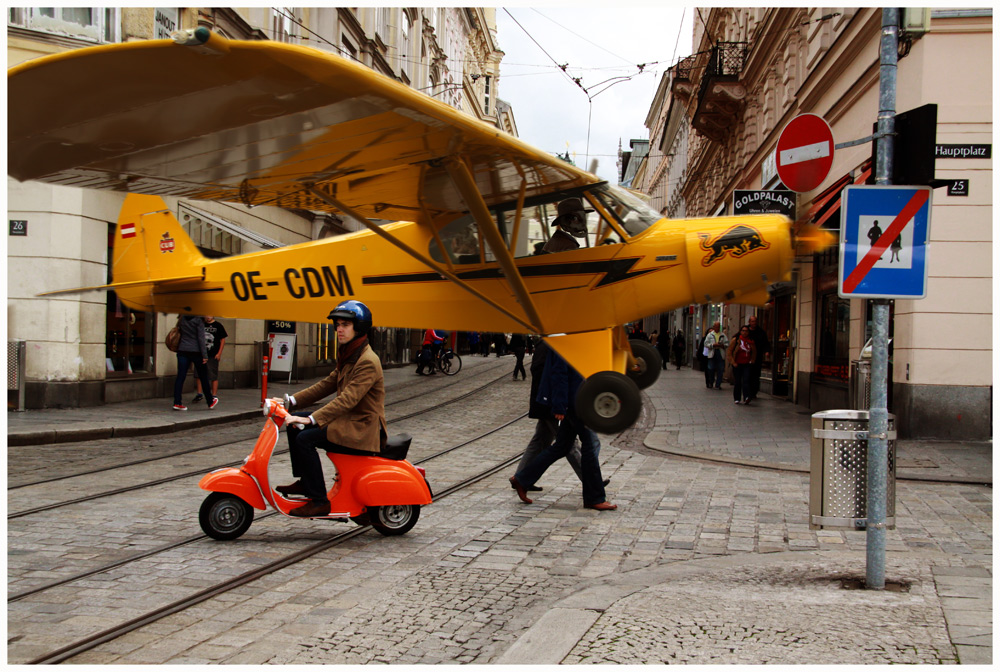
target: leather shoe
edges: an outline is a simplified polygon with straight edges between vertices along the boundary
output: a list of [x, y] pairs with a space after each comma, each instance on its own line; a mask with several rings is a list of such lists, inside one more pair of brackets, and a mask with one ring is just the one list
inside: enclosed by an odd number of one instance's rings
[[608, 511], [617, 509], [617, 505], [613, 504], [609, 502], [605, 501], [591, 506], [587, 506], [586, 508], [593, 509], [601, 511]]
[[329, 501], [324, 500], [320, 501], [313, 500], [304, 505], [291, 510], [288, 515], [292, 516], [308, 518], [325, 516], [329, 514], [331, 510]]
[[297, 481], [289, 485], [278, 486], [274, 489], [279, 493], [286, 496], [291, 495], [306, 495], [305, 491], [301, 481]]
[[611, 479], [609, 478], [605, 478], [602, 483], [605, 487], [609, 484]]
[[532, 499], [528, 498], [526, 490], [515, 477], [511, 477], [509, 480], [512, 486], [516, 491], [518, 495], [522, 502], [529, 504], [533, 503]]

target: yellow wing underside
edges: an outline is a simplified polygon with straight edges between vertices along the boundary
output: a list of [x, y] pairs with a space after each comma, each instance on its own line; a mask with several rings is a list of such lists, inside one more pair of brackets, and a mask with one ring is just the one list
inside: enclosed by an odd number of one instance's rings
[[212, 35], [217, 51], [179, 45], [170, 40], [134, 42], [82, 49], [32, 60], [8, 70], [8, 97], [19, 104], [8, 106], [8, 172], [14, 177], [80, 187], [321, 211], [336, 209], [303, 186], [310, 185], [369, 218], [428, 222], [440, 215], [469, 209], [439, 160], [459, 154], [465, 161], [487, 205], [517, 199], [523, 182], [526, 197], [600, 181], [596, 177], [362, 65], [316, 49], [264, 41], [231, 41]]

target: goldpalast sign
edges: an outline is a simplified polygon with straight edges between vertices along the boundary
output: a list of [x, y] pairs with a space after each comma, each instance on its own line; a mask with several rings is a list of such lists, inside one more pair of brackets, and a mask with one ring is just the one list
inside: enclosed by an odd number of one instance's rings
[[782, 190], [734, 190], [733, 199], [733, 215], [762, 214], [783, 214], [791, 219], [795, 219], [796, 211], [796, 195], [794, 191], [781, 189]]

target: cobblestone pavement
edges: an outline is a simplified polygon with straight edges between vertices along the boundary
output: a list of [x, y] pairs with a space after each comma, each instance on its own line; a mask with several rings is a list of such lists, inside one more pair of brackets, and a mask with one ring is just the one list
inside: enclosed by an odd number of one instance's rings
[[[705, 390], [699, 372], [670, 370], [647, 392], [646, 408], [638, 426], [618, 437], [602, 437], [601, 462], [617, 512], [598, 512], [581, 508], [579, 481], [565, 462], [553, 466], [539, 483], [545, 488], [530, 506], [519, 502], [501, 473], [424, 508], [418, 525], [403, 537], [387, 538], [371, 533], [81, 654], [70, 662], [101, 664], [599, 663], [989, 663], [992, 659], [992, 488], [976, 481], [992, 471], [991, 451], [900, 443], [900, 460], [941, 460], [938, 468], [971, 482], [896, 481], [897, 529], [887, 532], [886, 579], [887, 591], [853, 590], [865, 575], [865, 532], [808, 529], [808, 474], [761, 467], [807, 465], [809, 417], [788, 403], [765, 398], [750, 407], [734, 406], [729, 394]], [[71, 628], [97, 618], [102, 591], [121, 581], [141, 591], [185, 592], [222, 573], [235, 573], [325, 534], [321, 522], [292, 524], [277, 517], [256, 523], [246, 537], [229, 545], [206, 541], [177, 549], [140, 575], [116, 574], [76, 588], [89, 606], [65, 608], [65, 596], [30, 604], [23, 613], [8, 607], [8, 623], [27, 618]], [[501, 401], [470, 400], [433, 420], [413, 418], [414, 446], [445, 442]], [[446, 469], [457, 470], [522, 449], [532, 428], [525, 419]], [[527, 384], [503, 381], [499, 399], [526, 397]], [[8, 626], [8, 651], [31, 656]], [[56, 534], [72, 553], [73, 529]], [[715, 453], [715, 462], [690, 458]], [[125, 523], [118, 532], [133, 542]]]

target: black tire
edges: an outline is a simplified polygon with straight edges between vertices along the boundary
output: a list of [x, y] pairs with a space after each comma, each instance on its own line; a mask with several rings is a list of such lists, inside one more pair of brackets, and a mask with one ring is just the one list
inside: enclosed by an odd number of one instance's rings
[[636, 384], [640, 390], [645, 389], [655, 383], [660, 374], [662, 366], [662, 358], [659, 352], [650, 343], [636, 339], [629, 341], [634, 357], [638, 360], [639, 369], [634, 371], [630, 370], [628, 375]]
[[254, 510], [252, 506], [237, 496], [228, 493], [214, 492], [208, 495], [201, 506], [199, 514], [199, 520], [202, 530], [211, 538], [222, 541], [234, 540], [245, 533], [252, 523]]
[[613, 434], [629, 428], [635, 423], [639, 416], [642, 407], [641, 394], [637, 385], [632, 379], [620, 373], [609, 371], [601, 371], [587, 378], [580, 387], [576, 396], [575, 405], [577, 414], [586, 426], [598, 433]]
[[375, 507], [370, 507], [368, 511], [370, 523], [377, 531], [386, 536], [395, 536], [405, 534], [415, 525], [419, 517], [420, 505], [394, 505]]
[[457, 374], [462, 369], [462, 362], [461, 357], [456, 353], [452, 352], [441, 356], [441, 357], [438, 361], [438, 367], [441, 372], [449, 376]]

